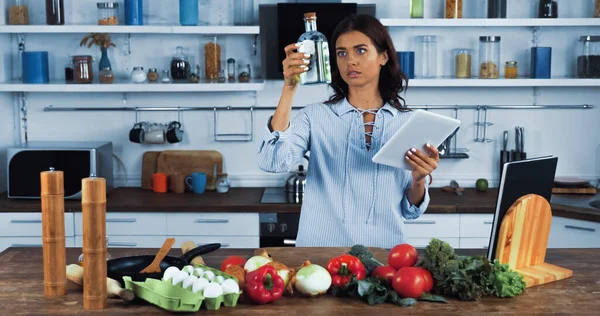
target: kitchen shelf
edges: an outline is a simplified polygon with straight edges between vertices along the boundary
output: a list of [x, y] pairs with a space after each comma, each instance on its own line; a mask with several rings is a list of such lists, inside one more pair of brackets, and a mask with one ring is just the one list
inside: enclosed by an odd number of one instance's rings
[[519, 18], [515, 19], [450, 19], [439, 18], [435, 19], [379, 19], [384, 26], [393, 27], [403, 26], [426, 27], [508, 27], [540, 27], [544, 26], [567, 27], [571, 27], [600, 26], [600, 18], [563, 18], [551, 19], [527, 18], [523, 19]]
[[135, 33], [144, 34], [197, 34], [224, 35], [259, 34], [260, 30], [259, 26], [186, 26], [152, 25], [134, 26], [118, 25], [114, 26], [106, 25], [0, 25], [0, 33], [14, 33], [18, 34], [31, 33], [122, 33], [131, 34]]
[[442, 77], [443, 78], [425, 79], [409, 79], [409, 87], [596, 87], [600, 86], [600, 79], [585, 79], [560, 77], [548, 79], [532, 79], [528, 78], [506, 79], [502, 78], [494, 79], [458, 79]]
[[238, 92], [263, 90], [265, 86], [265, 81], [261, 79], [256, 79], [246, 83], [171, 83], [167, 84], [159, 83], [149, 83], [137, 84], [127, 80], [117, 80], [112, 84], [102, 84], [98, 83], [86, 84], [68, 84], [61, 80], [54, 80], [47, 84], [24, 84], [20, 81], [0, 82], [0, 92], [227, 92]]

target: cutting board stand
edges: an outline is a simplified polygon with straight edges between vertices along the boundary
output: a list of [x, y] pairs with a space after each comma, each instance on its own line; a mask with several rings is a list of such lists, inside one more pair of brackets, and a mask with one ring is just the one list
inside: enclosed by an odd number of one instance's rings
[[545, 263], [546, 251], [550, 232], [552, 217], [550, 205], [546, 199], [539, 195], [529, 194], [520, 198], [509, 208], [502, 221], [500, 228], [496, 251], [496, 258], [502, 263], [508, 264], [510, 268], [523, 275], [527, 287], [535, 286], [568, 278], [573, 275], [573, 271], [557, 266]]

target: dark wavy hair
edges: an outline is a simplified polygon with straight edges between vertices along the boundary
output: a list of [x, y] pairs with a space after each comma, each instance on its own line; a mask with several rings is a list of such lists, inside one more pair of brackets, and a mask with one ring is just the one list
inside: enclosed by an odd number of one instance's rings
[[[387, 102], [400, 111], [409, 111], [405, 104], [405, 100], [399, 95], [408, 85], [408, 78], [400, 69], [395, 49], [391, 38], [385, 27], [374, 16], [364, 15], [353, 15], [349, 16], [339, 23], [334, 30], [330, 46], [331, 56], [337, 56], [335, 53], [335, 44], [338, 38], [343, 34], [352, 31], [357, 31], [362, 33], [369, 37], [379, 53], [387, 52], [388, 60], [386, 64], [382, 66], [379, 78], [379, 92], [384, 102]], [[334, 94], [324, 103], [329, 104], [337, 103], [347, 97], [349, 88], [347, 83], [343, 80], [336, 63], [331, 63], [332, 73], [332, 81], [330, 85], [334, 89]]]

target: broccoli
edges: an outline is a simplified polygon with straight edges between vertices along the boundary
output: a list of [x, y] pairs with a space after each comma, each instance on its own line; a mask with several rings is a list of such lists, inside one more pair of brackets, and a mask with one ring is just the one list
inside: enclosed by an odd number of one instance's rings
[[379, 266], [383, 266], [383, 263], [374, 258], [372, 253], [368, 251], [368, 249], [363, 245], [353, 245], [348, 253], [348, 254], [356, 257], [360, 259], [364, 266], [367, 272], [367, 276], [371, 275], [372, 271]]

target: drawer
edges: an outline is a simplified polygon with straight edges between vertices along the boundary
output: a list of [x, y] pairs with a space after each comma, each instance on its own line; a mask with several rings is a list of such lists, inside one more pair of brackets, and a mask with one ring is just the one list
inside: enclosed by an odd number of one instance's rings
[[489, 245], [489, 238], [462, 238], [461, 236], [460, 241], [460, 248], [463, 249], [488, 249]]
[[[0, 214], [0, 237], [42, 237], [42, 212], [37, 212], [35, 213], [4, 213]], [[65, 237], [74, 236], [74, 213], [64, 213], [65, 231]]]
[[403, 226], [404, 236], [408, 238], [416, 238], [423, 237], [427, 238], [436, 237], [459, 237], [459, 214], [422, 214], [419, 218], [412, 220], [403, 220], [404, 225]]
[[[108, 235], [108, 248], [160, 248], [163, 244], [165, 242], [166, 236], [118, 236]], [[75, 241], [76, 247], [83, 247], [82, 236], [76, 236]]]
[[[116, 236], [120, 235], [124, 236], [137, 235], [142, 235], [153, 236], [155, 235], [166, 236], [166, 213], [106, 213], [106, 231], [108, 236]], [[78, 236], [82, 236], [82, 213], [75, 213], [75, 234]]]
[[[0, 252], [1, 252], [10, 247], [42, 247], [42, 237], [0, 237]], [[65, 247], [75, 247], [75, 237], [65, 237]]]
[[491, 235], [491, 231], [493, 224], [494, 214], [460, 214], [460, 238], [467, 237], [485, 237], [489, 238]]
[[259, 236], [259, 218], [258, 213], [167, 213], [167, 235], [174, 236]]
[[600, 223], [566, 218], [558, 217], [553, 217], [548, 244], [548, 248], [600, 248]]
[[[406, 241], [408, 243], [414, 247], [418, 249], [422, 249], [429, 245], [431, 238], [407, 238]], [[450, 246], [456, 249], [459, 248], [459, 238], [437, 238], [439, 239], [446, 242], [450, 244]]]
[[222, 248], [233, 249], [244, 248], [248, 248], [255, 249], [260, 248], [260, 241], [258, 236], [232, 237], [234, 236], [167, 236], [170, 237], [176, 238], [176, 244], [179, 248], [182, 242], [188, 241], [192, 241], [199, 245], [207, 244], [212, 243], [220, 243]]

